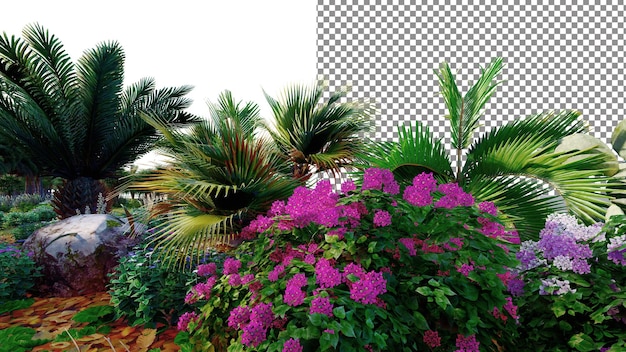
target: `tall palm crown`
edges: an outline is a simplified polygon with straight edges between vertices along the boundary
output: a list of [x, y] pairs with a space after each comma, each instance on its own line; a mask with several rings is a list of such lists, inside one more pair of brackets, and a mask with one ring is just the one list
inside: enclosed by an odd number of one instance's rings
[[145, 78], [123, 89], [125, 53], [117, 42], [104, 42], [89, 50], [74, 64], [57, 38], [38, 24], [25, 27], [22, 38], [10, 37], [5, 33], [0, 38], [0, 140], [29, 158], [43, 174], [65, 178], [64, 187], [57, 192], [54, 203], [57, 213], [64, 218], [88, 207], [93, 212], [98, 193], [107, 193], [100, 180], [115, 175], [117, 170], [149, 151], [161, 137], [153, 127], [140, 118], [140, 112], [157, 113], [165, 120], [173, 124], [182, 125], [195, 120], [194, 116], [184, 111], [192, 102], [184, 96], [192, 89], [188, 86], [157, 89], [153, 79]]
[[[553, 211], [571, 211], [587, 222], [603, 220], [605, 212], [610, 203], [608, 193], [618, 184], [609, 177], [613, 171], [607, 169], [605, 162], [615, 156], [605, 154], [596, 148], [559, 148], [562, 138], [588, 132], [578, 111], [566, 110], [558, 112], [549, 111], [517, 119], [493, 130], [475, 141], [474, 136], [485, 105], [499, 84], [495, 79], [502, 69], [502, 59], [498, 58], [481, 71], [480, 77], [464, 96], [460, 93], [448, 64], [444, 63], [436, 74], [439, 80], [442, 96], [449, 113], [446, 117], [451, 125], [452, 146], [457, 150], [456, 173], [453, 169], [449, 155], [440, 142], [433, 137], [427, 127], [416, 121], [414, 126], [400, 126], [398, 142], [373, 142], [365, 157], [369, 165], [392, 170], [397, 177], [408, 183], [420, 172], [431, 172], [441, 182], [456, 182], [479, 201], [493, 201], [515, 226], [523, 238], [535, 237], [544, 224], [545, 217]], [[548, 189], [553, 190], [556, 194], [550, 196]], [[461, 161], [466, 150], [466, 162]]]
[[275, 99], [265, 93], [265, 95], [274, 115], [273, 124], [265, 124], [265, 128], [269, 133], [287, 161], [291, 163], [293, 176], [303, 181], [307, 180], [316, 172], [324, 172], [339, 173], [345, 167], [351, 166], [365, 147], [364, 138], [359, 135], [371, 128], [371, 117], [373, 110], [370, 104], [355, 101], [343, 102], [342, 100], [348, 92], [344, 90], [330, 93], [328, 98], [324, 99], [325, 86], [318, 82], [311, 87], [298, 85], [287, 88], [279, 99]]

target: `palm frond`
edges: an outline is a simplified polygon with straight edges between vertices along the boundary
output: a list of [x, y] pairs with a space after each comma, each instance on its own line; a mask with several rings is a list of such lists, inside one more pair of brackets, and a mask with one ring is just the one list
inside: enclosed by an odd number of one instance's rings
[[448, 116], [450, 120], [452, 132], [452, 144], [454, 148], [461, 149], [467, 148], [472, 142], [474, 132], [479, 126], [479, 120], [481, 116], [483, 107], [493, 94], [499, 82], [494, 81], [495, 77], [502, 71], [502, 58], [496, 58], [484, 69], [481, 68], [481, 75], [474, 85], [470, 88], [463, 98], [456, 84], [455, 78], [448, 64], [444, 62], [441, 66], [439, 72], [435, 72], [439, 80], [442, 96], [449, 112]]
[[454, 175], [449, 157], [440, 140], [436, 140], [432, 135], [427, 126], [416, 120], [414, 126], [403, 125], [398, 127], [399, 138], [397, 143], [387, 142], [372, 143], [363, 158], [369, 166], [388, 169], [392, 171], [396, 179], [404, 183], [410, 183], [416, 175], [422, 172], [432, 173], [441, 182], [449, 182], [454, 179]]

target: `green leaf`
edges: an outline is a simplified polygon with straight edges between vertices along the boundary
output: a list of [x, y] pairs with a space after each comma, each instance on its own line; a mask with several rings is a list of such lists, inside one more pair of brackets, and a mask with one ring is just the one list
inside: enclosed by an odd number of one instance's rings
[[312, 325], [318, 327], [322, 325], [322, 323], [324, 315], [319, 313], [314, 313], [316, 314], [309, 314], [308, 318]]
[[579, 351], [585, 352], [598, 350], [598, 348], [591, 337], [583, 333], [579, 333], [572, 336], [568, 342], [569, 346], [574, 348]]
[[347, 320], [344, 320], [340, 323], [341, 327], [341, 331], [345, 336], [350, 337], [355, 337], [354, 328], [353, 323]]
[[114, 307], [107, 305], [100, 305], [87, 308], [81, 311], [74, 315], [72, 319], [77, 322], [82, 323], [95, 323], [101, 321], [111, 321], [114, 315]]
[[340, 319], [344, 319], [346, 316], [346, 314], [344, 306], [339, 306], [334, 308], [333, 309], [333, 314], [336, 318]]
[[426, 286], [421, 286], [416, 289], [416, 293], [417, 292], [424, 296], [430, 296], [432, 295], [432, 291], [430, 287]]

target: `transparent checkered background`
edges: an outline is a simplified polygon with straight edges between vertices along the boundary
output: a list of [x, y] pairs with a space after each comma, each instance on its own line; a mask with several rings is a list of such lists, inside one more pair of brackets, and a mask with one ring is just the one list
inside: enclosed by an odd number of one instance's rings
[[377, 108], [375, 138], [379, 140], [397, 139], [397, 125], [417, 119], [427, 123], [435, 135], [450, 147], [449, 128], [443, 116], [447, 114], [434, 71], [446, 60], [455, 74], [462, 93], [478, 78], [480, 67], [489, 64], [494, 57], [501, 56], [504, 60], [503, 74], [499, 77], [504, 80], [486, 107], [479, 134], [512, 119], [547, 110], [578, 109], [589, 123], [591, 134], [609, 143], [612, 129], [624, 118], [626, 61], [625, 41], [626, 5], [617, 1], [595, 5], [586, 5], [583, 1], [565, 2], [549, 5], [534, 1], [515, 1], [513, 5], [499, 5], [493, 0], [484, 1], [483, 5], [453, 0], [441, 1], [401, 1], [317, 0], [317, 69], [320, 76], [328, 80], [331, 91], [347, 85], [352, 88], [349, 97], [375, 100]]

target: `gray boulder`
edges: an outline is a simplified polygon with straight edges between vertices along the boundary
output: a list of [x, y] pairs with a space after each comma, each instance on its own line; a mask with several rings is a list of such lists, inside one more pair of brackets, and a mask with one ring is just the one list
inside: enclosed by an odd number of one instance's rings
[[129, 227], [125, 221], [109, 214], [86, 214], [78, 215], [55, 222], [34, 232], [23, 244], [24, 248], [32, 252], [37, 265], [41, 266], [43, 275], [38, 286], [39, 294], [45, 296], [68, 297], [106, 291], [106, 286], [108, 282], [108, 274], [112, 272], [119, 262], [121, 256], [126, 255], [128, 251], [136, 242], [127, 236]]

